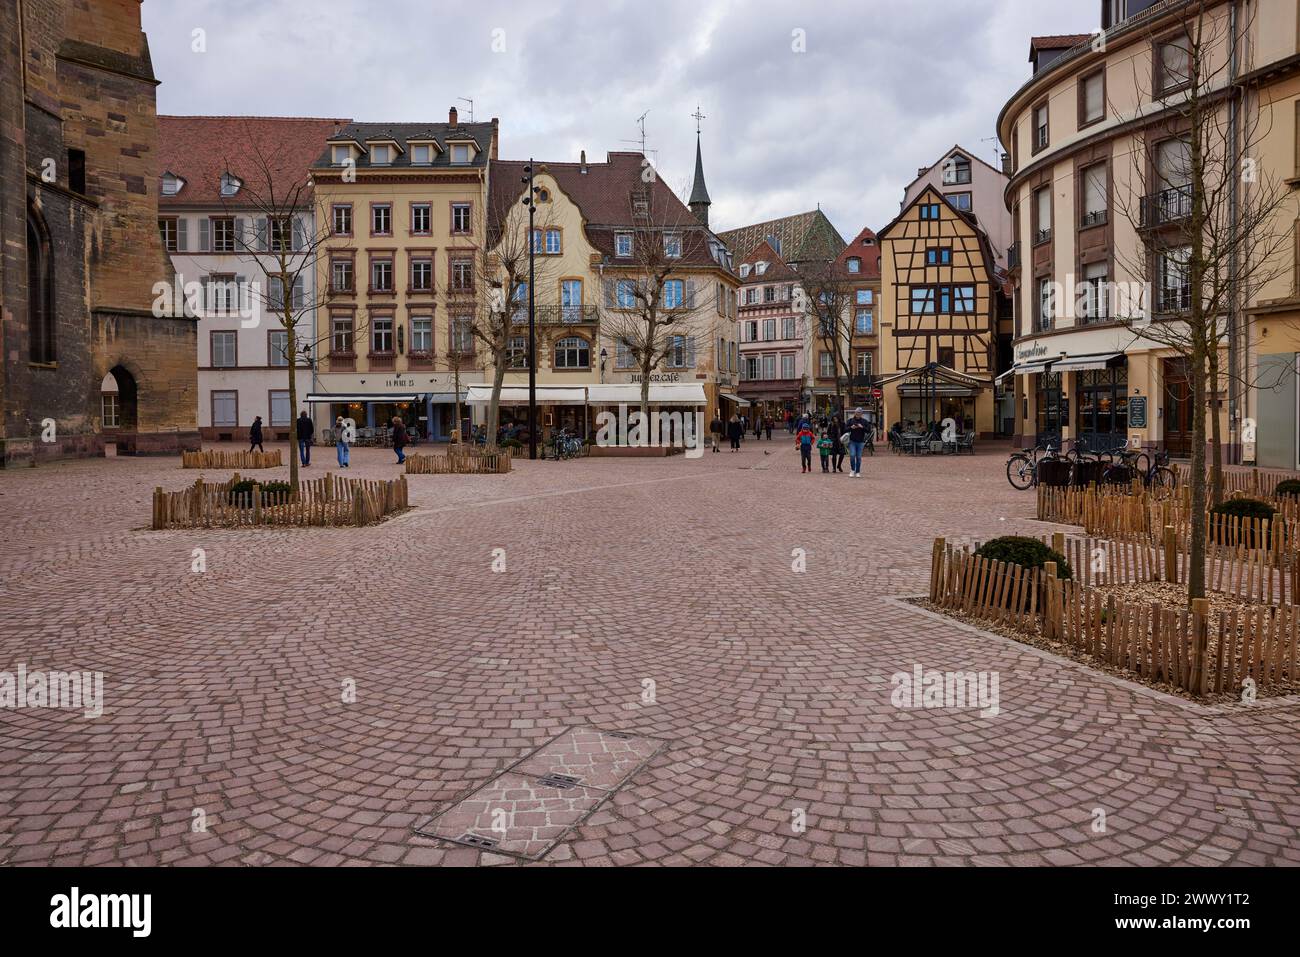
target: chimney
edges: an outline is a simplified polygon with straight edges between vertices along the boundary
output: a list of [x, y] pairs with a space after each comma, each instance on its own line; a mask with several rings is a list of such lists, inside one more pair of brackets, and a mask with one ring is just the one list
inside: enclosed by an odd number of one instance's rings
[[585, 175], [588, 171], [587, 166], [587, 162], [585, 150], [582, 150], [580, 154], [580, 172]]
[[450, 126], [454, 127], [458, 125], [458, 112], [456, 107], [452, 106], [449, 110], [448, 118], [448, 122]]

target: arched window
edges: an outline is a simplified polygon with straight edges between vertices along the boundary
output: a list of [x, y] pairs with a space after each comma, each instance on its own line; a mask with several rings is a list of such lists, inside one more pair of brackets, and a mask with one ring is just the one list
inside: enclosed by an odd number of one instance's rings
[[568, 337], [557, 341], [555, 348], [554, 367], [558, 369], [581, 369], [590, 367], [590, 346], [586, 339], [579, 337]]
[[53, 266], [48, 233], [38, 211], [29, 207], [27, 222], [27, 262], [28, 270], [27, 299], [30, 361], [38, 363], [53, 363], [55, 359], [55, 327], [53, 285]]

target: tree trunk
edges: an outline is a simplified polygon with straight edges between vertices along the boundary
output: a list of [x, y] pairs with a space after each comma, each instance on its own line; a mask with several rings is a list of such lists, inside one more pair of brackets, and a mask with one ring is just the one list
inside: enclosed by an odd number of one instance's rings
[[[1209, 496], [1211, 504], [1217, 506], [1223, 502], [1223, 456], [1220, 418], [1217, 407], [1209, 408], [1211, 439], [1210, 489]], [[1209, 400], [1214, 402], [1217, 396], [1219, 376], [1219, 356], [1217, 335], [1212, 335], [1207, 353], [1208, 377], [1210, 392]]]
[[[296, 376], [296, 331], [290, 311], [287, 307], [281, 322], [287, 331], [286, 355], [288, 363], [288, 386], [290, 409], [291, 431], [289, 455], [290, 461], [290, 477], [291, 495], [296, 500], [298, 492], [299, 470], [299, 460], [297, 444], [297, 417], [294, 412], [298, 408], [297, 401]], [[293, 292], [289, 291], [286, 296], [291, 298]]]
[[1193, 426], [1191, 467], [1191, 518], [1188, 581], [1188, 601], [1205, 597], [1205, 561], [1207, 530], [1206, 408], [1207, 393], [1206, 380], [1206, 356], [1204, 346], [1199, 343], [1193, 350], [1192, 364], [1193, 394]]
[[499, 425], [500, 394], [503, 384], [506, 369], [503, 355], [499, 355], [494, 368], [493, 388], [487, 415], [487, 425], [486, 448], [491, 450], [496, 448]]

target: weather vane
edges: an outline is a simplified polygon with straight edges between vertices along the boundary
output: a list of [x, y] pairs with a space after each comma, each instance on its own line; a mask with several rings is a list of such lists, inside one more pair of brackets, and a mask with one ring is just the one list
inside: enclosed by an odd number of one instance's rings
[[699, 105], [697, 102], [697, 109], [691, 116], [696, 119], [697, 129], [697, 136], [701, 131], [701, 121], [707, 117], [702, 112]]

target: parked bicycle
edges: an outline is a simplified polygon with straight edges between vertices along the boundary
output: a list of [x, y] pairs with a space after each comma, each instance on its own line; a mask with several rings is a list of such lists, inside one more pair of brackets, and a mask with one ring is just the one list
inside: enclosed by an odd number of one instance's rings
[[559, 429], [554, 434], [552, 441], [554, 456], [557, 460], [569, 459], [579, 457], [585, 453], [585, 446], [583, 440], [579, 437], [570, 433], [564, 429]]
[[1030, 449], [1012, 454], [1007, 461], [1006, 470], [1009, 483], [1018, 490], [1026, 490], [1038, 485], [1038, 473], [1040, 465], [1045, 462], [1065, 461], [1050, 442], [1037, 445]]
[[1169, 465], [1169, 453], [1165, 450], [1156, 450], [1153, 455], [1144, 450], [1137, 450], [1125, 448], [1114, 453], [1117, 460], [1106, 469], [1103, 480], [1111, 484], [1127, 485], [1136, 477], [1141, 478], [1145, 488], [1161, 488], [1174, 489], [1177, 484], [1177, 474]]

